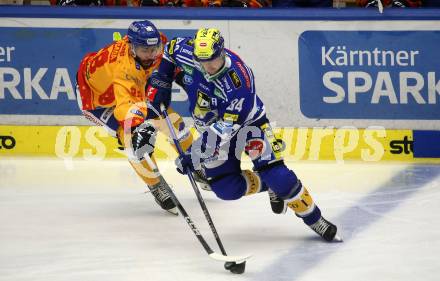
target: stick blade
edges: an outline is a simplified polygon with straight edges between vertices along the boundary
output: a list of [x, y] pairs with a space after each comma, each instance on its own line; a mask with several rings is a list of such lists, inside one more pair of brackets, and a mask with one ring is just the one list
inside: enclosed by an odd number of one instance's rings
[[343, 242], [343, 240], [342, 236], [341, 236], [337, 234], [336, 234], [334, 238], [333, 239], [334, 242]]
[[214, 253], [209, 254], [210, 257], [215, 260], [225, 262], [232, 262], [241, 263], [252, 257], [252, 255], [250, 254], [245, 255], [241, 256], [237, 256], [221, 255], [217, 253], [214, 252]]
[[173, 215], [178, 216], [179, 213], [178, 212], [177, 207], [172, 208], [167, 210], [166, 211]]

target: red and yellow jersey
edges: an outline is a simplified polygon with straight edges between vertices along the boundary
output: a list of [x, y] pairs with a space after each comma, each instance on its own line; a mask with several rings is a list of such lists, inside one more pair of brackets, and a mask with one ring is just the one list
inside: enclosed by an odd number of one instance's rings
[[[145, 87], [147, 80], [160, 63], [161, 57], [160, 53], [151, 68], [145, 69], [139, 64], [135, 60], [131, 54], [127, 36], [113, 43], [101, 49], [97, 52], [88, 54], [84, 57], [80, 64], [77, 78], [81, 97], [83, 110], [91, 110], [99, 108], [115, 107], [114, 112], [115, 118], [119, 121], [120, 125], [124, 127], [124, 123], [136, 126], [143, 122], [147, 114]], [[161, 33], [163, 45], [166, 43], [166, 37]]]

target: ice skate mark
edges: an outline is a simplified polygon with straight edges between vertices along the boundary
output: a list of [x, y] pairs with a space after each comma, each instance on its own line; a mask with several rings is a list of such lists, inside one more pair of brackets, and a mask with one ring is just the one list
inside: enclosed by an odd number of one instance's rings
[[[432, 184], [436, 178], [440, 176], [440, 169], [434, 165], [413, 165], [406, 168], [387, 181], [372, 192], [352, 203], [343, 214], [336, 218], [332, 218], [335, 223], [340, 227], [345, 243], [321, 243], [319, 236], [314, 239], [306, 240], [292, 248], [260, 272], [255, 274], [252, 279], [258, 281], [276, 280], [279, 281], [288, 281], [301, 280], [301, 276], [312, 270], [327, 258], [336, 252], [358, 234], [362, 232], [389, 213], [401, 204], [411, 198], [416, 192], [422, 188], [432, 188]], [[365, 210], [364, 206], [374, 206], [375, 212], [372, 214], [369, 210]], [[377, 204], [378, 195], [383, 204]]]

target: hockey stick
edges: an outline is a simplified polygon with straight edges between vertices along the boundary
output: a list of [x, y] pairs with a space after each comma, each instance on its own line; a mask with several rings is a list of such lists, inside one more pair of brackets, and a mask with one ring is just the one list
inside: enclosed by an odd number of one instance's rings
[[[232, 256], [222, 255], [217, 253], [213, 251], [204, 238], [197, 227], [188, 214], [175, 195], [172, 189], [168, 185], [164, 185], [167, 190], [170, 194], [171, 198], [184, 218], [188, 225], [191, 229], [205, 250], [211, 258], [218, 261], [227, 262], [232, 262], [241, 263], [251, 256]], [[159, 174], [158, 168], [147, 153], [144, 157], [148, 164], [152, 169], [154, 173]], [[162, 176], [160, 175], [161, 180], [163, 180]]]
[[[188, 176], [194, 191], [196, 195], [200, 205], [207, 220], [212, 232], [223, 255], [228, 256], [221, 241], [212, 219], [202, 196], [198, 188], [193, 176], [191, 172], [188, 168], [186, 172]], [[165, 119], [170, 132], [172, 138], [179, 155], [183, 155], [184, 154], [183, 150], [180, 145], [178, 138], [174, 130], [174, 127], [168, 115], [166, 108], [161, 104], [161, 112]], [[225, 264], [225, 268], [232, 271], [234, 273], [244, 273], [245, 260], [243, 260], [237, 264]], [[240, 269], [236, 268], [234, 272], [233, 268], [238, 266], [243, 268]], [[247, 259], [251, 257], [251, 255], [247, 255]], [[237, 265], [241, 263], [243, 265]]]

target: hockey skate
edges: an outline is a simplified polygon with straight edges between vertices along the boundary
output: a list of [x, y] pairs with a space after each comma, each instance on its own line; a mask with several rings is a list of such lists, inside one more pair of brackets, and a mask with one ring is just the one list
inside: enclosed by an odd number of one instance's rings
[[273, 213], [278, 214], [285, 214], [287, 210], [287, 205], [285, 201], [281, 198], [277, 196], [275, 192], [274, 192], [270, 189], [268, 189], [268, 193], [270, 201], [270, 203]]
[[158, 205], [163, 209], [174, 215], [178, 215], [177, 208], [170, 195], [165, 185], [167, 185], [167, 184], [163, 178], [161, 178], [160, 182], [152, 186], [148, 186]]
[[212, 190], [206, 177], [203, 171], [204, 170], [195, 170], [193, 173], [194, 180], [198, 183], [200, 188], [207, 191], [212, 191]]
[[342, 238], [337, 234], [337, 227], [333, 224], [325, 219], [325, 218], [321, 216], [319, 220], [313, 224], [308, 226], [313, 230], [325, 240], [329, 242], [334, 241], [338, 242], [342, 242]]

